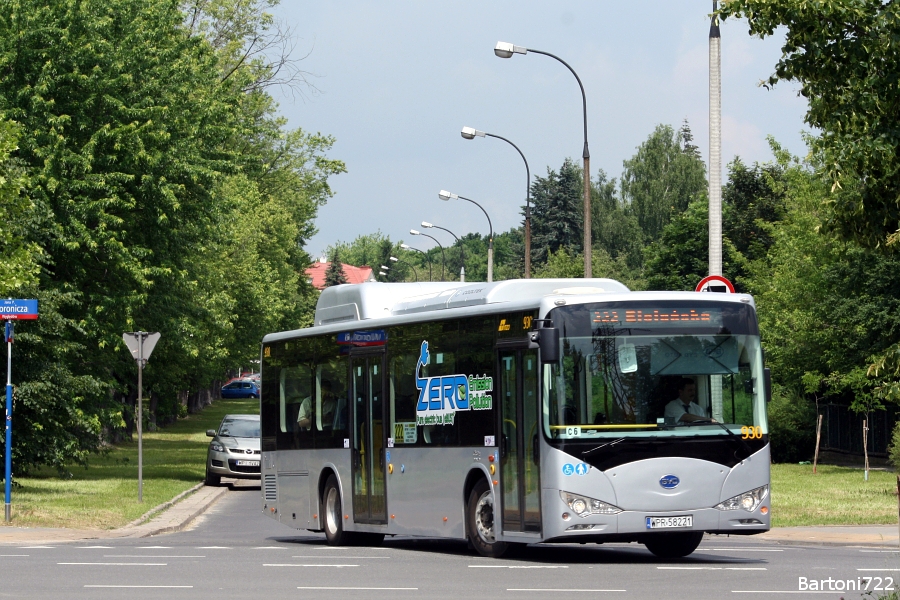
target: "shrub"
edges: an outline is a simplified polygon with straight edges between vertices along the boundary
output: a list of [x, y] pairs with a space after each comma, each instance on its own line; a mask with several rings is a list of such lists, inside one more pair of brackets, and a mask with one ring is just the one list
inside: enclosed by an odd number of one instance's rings
[[773, 392], [773, 397], [768, 407], [768, 418], [770, 442], [773, 462], [782, 463], [793, 463], [811, 459], [815, 448], [815, 431], [816, 415], [815, 406], [801, 394], [778, 386]]

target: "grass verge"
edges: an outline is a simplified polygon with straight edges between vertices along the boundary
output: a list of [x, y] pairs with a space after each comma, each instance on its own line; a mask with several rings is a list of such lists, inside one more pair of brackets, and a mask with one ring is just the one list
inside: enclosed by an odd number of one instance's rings
[[869, 471], [869, 481], [864, 480], [863, 469], [822, 465], [818, 465], [818, 473], [814, 475], [810, 465], [778, 464], [771, 467], [772, 513], [772, 523], [774, 527], [821, 525], [846, 525], [897, 524], [898, 510], [896, 490], [896, 474], [884, 471]]
[[199, 483], [205, 477], [205, 462], [209, 439], [205, 434], [206, 429], [216, 429], [225, 414], [259, 413], [258, 399], [219, 400], [199, 414], [191, 415], [164, 429], [154, 432], [145, 432], [143, 436], [143, 503], [138, 503], [138, 472], [137, 439], [114, 446], [108, 454], [93, 457], [88, 468], [72, 467], [73, 478], [60, 480], [55, 471], [38, 471], [25, 477], [14, 476], [14, 481], [20, 485], [12, 490], [12, 525], [31, 527], [61, 527], [81, 529], [114, 529], [135, 520], [151, 509]]

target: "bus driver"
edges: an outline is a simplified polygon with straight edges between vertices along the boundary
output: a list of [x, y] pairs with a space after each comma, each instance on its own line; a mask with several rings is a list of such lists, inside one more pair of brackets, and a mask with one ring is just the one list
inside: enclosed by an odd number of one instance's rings
[[665, 417], [668, 422], [676, 422], [715, 421], [707, 416], [706, 411], [698, 404], [694, 400], [696, 396], [696, 385], [694, 381], [688, 378], [681, 378], [678, 387], [678, 398], [668, 403], [665, 408]]

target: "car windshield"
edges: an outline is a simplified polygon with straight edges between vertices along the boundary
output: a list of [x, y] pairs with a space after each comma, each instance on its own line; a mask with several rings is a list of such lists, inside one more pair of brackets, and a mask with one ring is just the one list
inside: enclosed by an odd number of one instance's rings
[[244, 419], [225, 419], [221, 425], [218, 434], [220, 436], [224, 436], [248, 438], [260, 437], [260, 424], [258, 420]]
[[[753, 312], [749, 306], [693, 303], [689, 306], [660, 302], [644, 308], [583, 305], [553, 310], [553, 325], [561, 329], [561, 361], [544, 367], [544, 431], [550, 439], [586, 439], [658, 436], [707, 436], [736, 434], [757, 437], [767, 432], [760, 346]], [[626, 311], [633, 320], [638, 318], [647, 309], [655, 320], [667, 315], [667, 321], [626, 322]], [[697, 321], [689, 320], [696, 313]]]

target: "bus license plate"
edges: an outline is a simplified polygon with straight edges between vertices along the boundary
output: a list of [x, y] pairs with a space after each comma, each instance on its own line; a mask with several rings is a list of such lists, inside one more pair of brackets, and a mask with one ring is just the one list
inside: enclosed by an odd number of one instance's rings
[[261, 464], [260, 463], [259, 461], [243, 460], [237, 460], [236, 463], [237, 466], [250, 466], [257, 467]]
[[692, 515], [686, 516], [662, 517], [646, 517], [646, 529], [652, 529], [686, 528], [690, 528], [693, 526], [692, 521]]

